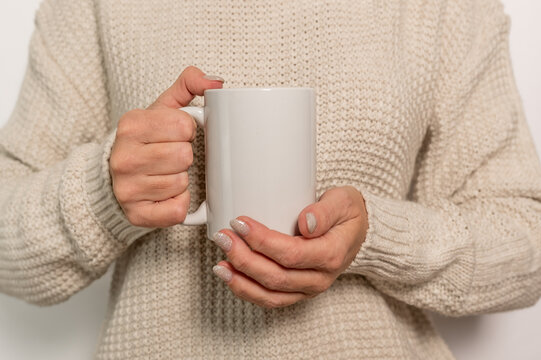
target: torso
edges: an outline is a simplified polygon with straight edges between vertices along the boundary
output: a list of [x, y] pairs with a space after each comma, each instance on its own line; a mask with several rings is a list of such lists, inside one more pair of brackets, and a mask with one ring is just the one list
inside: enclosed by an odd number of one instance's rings
[[[194, 1], [100, 0], [98, 8], [108, 82], [111, 118], [113, 122], [129, 109], [146, 107], [189, 65], [197, 66], [207, 73], [222, 76], [226, 81], [223, 87], [258, 87], [309, 86], [317, 91], [317, 195], [329, 188], [342, 185], [363, 186], [377, 193], [396, 198], [406, 198], [414, 172], [416, 158], [432, 114], [432, 92], [435, 85], [438, 59], [437, 26], [441, 2], [344, 0], [328, 1], [301, 0], [287, 1]], [[100, 349], [104, 353], [114, 353], [116, 336], [126, 344], [137, 340], [178, 359], [179, 351], [172, 339], [182, 342], [183, 357], [202, 355], [206, 346], [225, 350], [224, 357], [286, 358], [295, 354], [301, 346], [309, 346], [310, 338], [320, 335], [344, 350], [340, 356], [360, 354], [382, 354], [380, 345], [388, 348], [389, 354], [401, 354], [408, 359], [406, 350], [415, 340], [414, 332], [421, 328], [432, 331], [427, 321], [421, 320], [416, 324], [396, 322], [395, 313], [410, 313], [409, 306], [381, 296], [362, 276], [341, 276], [328, 291], [309, 301], [281, 309], [265, 310], [236, 298], [211, 272], [212, 266], [225, 257], [222, 252], [206, 240], [204, 227], [176, 226], [137, 241], [118, 262], [112, 289], [111, 314]], [[204, 197], [204, 142], [200, 131], [194, 143], [195, 162], [190, 171], [192, 210]], [[130, 303], [149, 297], [154, 299], [142, 314], [130, 314]], [[144, 337], [150, 330], [165, 340], [157, 345]], [[313, 347], [305, 350], [316, 358], [328, 349]], [[420, 41], [424, 44], [421, 58], [412, 46]], [[192, 104], [202, 105], [203, 100], [197, 97]], [[393, 341], [382, 345], [382, 336]], [[419, 23], [426, 27], [426, 31], [419, 31]]]

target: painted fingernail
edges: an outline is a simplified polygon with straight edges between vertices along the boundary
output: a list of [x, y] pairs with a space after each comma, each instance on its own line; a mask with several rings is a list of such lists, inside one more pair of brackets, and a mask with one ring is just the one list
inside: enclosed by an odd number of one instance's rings
[[225, 81], [222, 77], [214, 75], [207, 75], [203, 76], [203, 78], [208, 80], [224, 82]]
[[313, 233], [317, 225], [317, 221], [316, 218], [313, 213], [309, 212], [307, 213], [306, 214], [306, 219], [309, 233]]
[[230, 225], [236, 232], [242, 236], [246, 236], [248, 234], [249, 230], [249, 229], [248, 225], [244, 222], [240, 220], [236, 219], [234, 219], [230, 221]]
[[223, 281], [228, 282], [232, 279], [232, 272], [228, 269], [224, 267], [219, 265], [215, 265], [212, 270], [217, 276], [223, 280]]
[[223, 251], [227, 252], [231, 249], [232, 243], [232, 241], [230, 237], [224, 233], [220, 232], [216, 232], [213, 236], [213, 240]]

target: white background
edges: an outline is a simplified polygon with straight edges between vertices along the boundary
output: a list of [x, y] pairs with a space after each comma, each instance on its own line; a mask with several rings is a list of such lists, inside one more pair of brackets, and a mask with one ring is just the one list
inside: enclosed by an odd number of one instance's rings
[[[111, 270], [106, 275], [64, 303], [50, 307], [40, 308], [0, 294], [0, 359], [88, 359], [92, 356], [101, 322], [105, 314]], [[457, 319], [436, 317], [436, 324], [458, 360], [477, 360], [481, 359], [502, 360], [506, 359], [541, 360], [541, 302], [532, 308], [505, 313]], [[539, 98], [541, 91], [541, 43], [537, 34], [541, 34], [541, 2], [537, 0], [505, 0], [506, 10], [512, 19], [511, 44], [514, 71], [525, 108], [530, 128], [536, 142], [537, 150], [541, 154], [541, 102]], [[33, 17], [40, 0], [0, 1], [0, 127], [5, 123], [14, 106], [26, 65], [28, 44], [33, 27]]]

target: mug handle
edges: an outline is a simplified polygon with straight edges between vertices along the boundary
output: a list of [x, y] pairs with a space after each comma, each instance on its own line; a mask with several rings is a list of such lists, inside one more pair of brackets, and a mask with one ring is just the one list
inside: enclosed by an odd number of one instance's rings
[[[202, 225], [207, 223], [207, 203], [205, 199], [200, 205], [196, 211], [187, 215], [185, 219], [181, 224], [186, 225]], [[189, 106], [178, 109], [188, 113], [194, 118], [196, 122], [199, 127], [204, 128], [205, 122], [204, 114], [204, 110], [202, 107]]]

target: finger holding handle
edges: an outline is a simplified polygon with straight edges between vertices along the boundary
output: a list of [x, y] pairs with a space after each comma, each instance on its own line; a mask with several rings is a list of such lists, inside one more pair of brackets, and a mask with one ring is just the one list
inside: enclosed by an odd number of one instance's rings
[[[202, 96], [205, 90], [221, 88], [224, 80], [216, 76], [207, 76], [198, 68], [191, 66], [184, 70], [176, 81], [156, 99], [154, 103], [144, 110], [132, 110], [123, 115], [119, 123], [109, 162], [114, 194], [128, 219], [133, 225], [148, 227], [166, 227], [182, 223], [186, 216], [189, 205], [190, 195], [186, 185], [171, 184], [169, 189], [164, 189], [176, 173], [186, 172], [191, 164], [191, 141], [193, 141], [196, 124], [191, 116], [177, 109], [188, 105], [196, 95]], [[170, 149], [182, 148], [190, 152], [184, 151], [180, 154]], [[169, 198], [163, 199], [164, 194], [168, 194]], [[156, 160], [156, 154], [160, 154], [160, 158]], [[151, 199], [162, 199], [157, 202]]]

